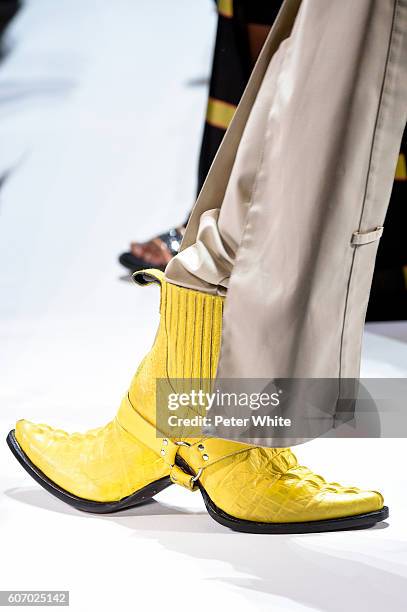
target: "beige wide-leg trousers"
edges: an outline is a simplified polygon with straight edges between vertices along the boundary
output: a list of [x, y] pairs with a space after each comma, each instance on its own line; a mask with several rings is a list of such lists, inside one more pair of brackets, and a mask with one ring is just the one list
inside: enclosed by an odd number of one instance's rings
[[359, 375], [362, 332], [376, 254], [388, 205], [401, 138], [407, 115], [407, 0], [286, 0], [268, 37], [248, 85], [195, 206], [179, 255], [168, 264], [165, 277], [175, 284], [212, 293], [227, 293], [224, 316], [224, 328], [218, 378], [278, 377], [310, 377], [353, 378]]

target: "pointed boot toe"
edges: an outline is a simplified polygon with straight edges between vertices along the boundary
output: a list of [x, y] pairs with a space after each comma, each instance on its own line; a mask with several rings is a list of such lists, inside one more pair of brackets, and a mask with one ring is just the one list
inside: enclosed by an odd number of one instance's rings
[[25, 420], [17, 421], [15, 430], [8, 435], [8, 443], [13, 453], [30, 475], [46, 489], [57, 497], [79, 509], [92, 512], [111, 512], [131, 507], [145, 501], [171, 484], [166, 464], [153, 452], [123, 429], [115, 419], [103, 427], [83, 433], [70, 433], [41, 424], [35, 424]]

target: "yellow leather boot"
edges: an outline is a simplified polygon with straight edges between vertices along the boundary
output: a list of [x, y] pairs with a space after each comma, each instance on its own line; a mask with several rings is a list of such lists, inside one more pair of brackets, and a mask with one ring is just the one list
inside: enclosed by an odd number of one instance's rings
[[223, 298], [182, 288], [166, 282], [162, 273], [154, 269], [134, 274], [138, 284], [161, 283], [160, 323], [154, 345], [139, 367], [115, 419], [104, 427], [81, 434], [73, 434], [21, 420], [7, 438], [13, 454], [36, 481], [57, 497], [79, 509], [92, 512], [108, 513], [131, 507], [143, 502], [174, 482], [191, 490], [200, 490], [209, 513], [218, 522], [235, 530], [258, 533], [295, 533], [325, 531], [371, 526], [387, 517], [388, 512], [379, 493], [330, 483], [299, 464], [290, 449], [265, 448], [213, 438], [172, 439], [156, 432], [156, 380], [196, 379], [207, 380], [215, 377], [221, 341]]

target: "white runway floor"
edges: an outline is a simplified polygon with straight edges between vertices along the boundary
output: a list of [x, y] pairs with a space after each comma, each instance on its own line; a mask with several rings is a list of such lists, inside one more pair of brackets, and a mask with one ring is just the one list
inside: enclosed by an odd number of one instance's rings
[[[255, 536], [229, 532], [209, 518], [199, 497], [174, 486], [149, 505], [114, 516], [83, 515], [51, 497], [27, 477], [6, 448], [4, 438], [16, 419], [23, 417], [80, 431], [110, 420], [134, 370], [154, 337], [157, 320], [158, 289], [140, 289], [118, 279], [122, 272], [115, 259], [131, 239], [146, 238], [182, 219], [193, 199], [197, 160], [206, 92], [202, 82], [208, 74], [215, 19], [211, 1], [71, 0], [28, 1], [9, 32], [10, 54], [0, 66], [0, 176], [8, 174], [0, 194], [0, 326], [1, 340], [0, 431], [0, 590], [63, 589], [71, 591], [71, 609], [77, 612], [123, 610], [209, 611], [236, 610], [400, 612], [407, 608], [407, 499], [404, 440], [316, 441], [297, 449], [302, 461], [329, 478], [382, 490], [391, 509], [391, 519], [373, 530], [301, 536]], [[363, 376], [407, 376], [407, 328], [405, 324], [371, 325], [364, 337]]]

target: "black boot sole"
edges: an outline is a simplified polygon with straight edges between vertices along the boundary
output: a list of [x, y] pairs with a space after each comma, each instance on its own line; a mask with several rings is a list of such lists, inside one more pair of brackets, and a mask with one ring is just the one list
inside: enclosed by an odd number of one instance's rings
[[[224, 526], [238, 532], [264, 534], [293, 534], [312, 533], [369, 528], [389, 517], [388, 507], [384, 506], [381, 510], [369, 513], [334, 519], [315, 521], [291, 523], [267, 523], [251, 521], [236, 518], [228, 514], [214, 504], [202, 485], [198, 482], [199, 487], [208, 513], [215, 521]], [[14, 430], [8, 434], [7, 443], [15, 457], [27, 472], [45, 489], [57, 498], [79, 510], [90, 513], [105, 514], [117, 512], [143, 504], [172, 484], [169, 476], [153, 482], [127, 497], [115, 502], [99, 502], [83, 499], [72, 494], [57, 485], [35, 466], [21, 448], [17, 441]], [[188, 465], [181, 460], [179, 465], [187, 471], [191, 471]]]
[[265, 523], [238, 519], [226, 513], [215, 505], [204, 489], [200, 487], [207, 511], [213, 519], [222, 525], [238, 532], [262, 534], [294, 534], [317, 533], [335, 531], [363, 529], [369, 528], [375, 525], [375, 524], [388, 518], [389, 514], [388, 507], [384, 506], [381, 510], [364, 514], [334, 519], [329, 519], [316, 521], [289, 523]]

